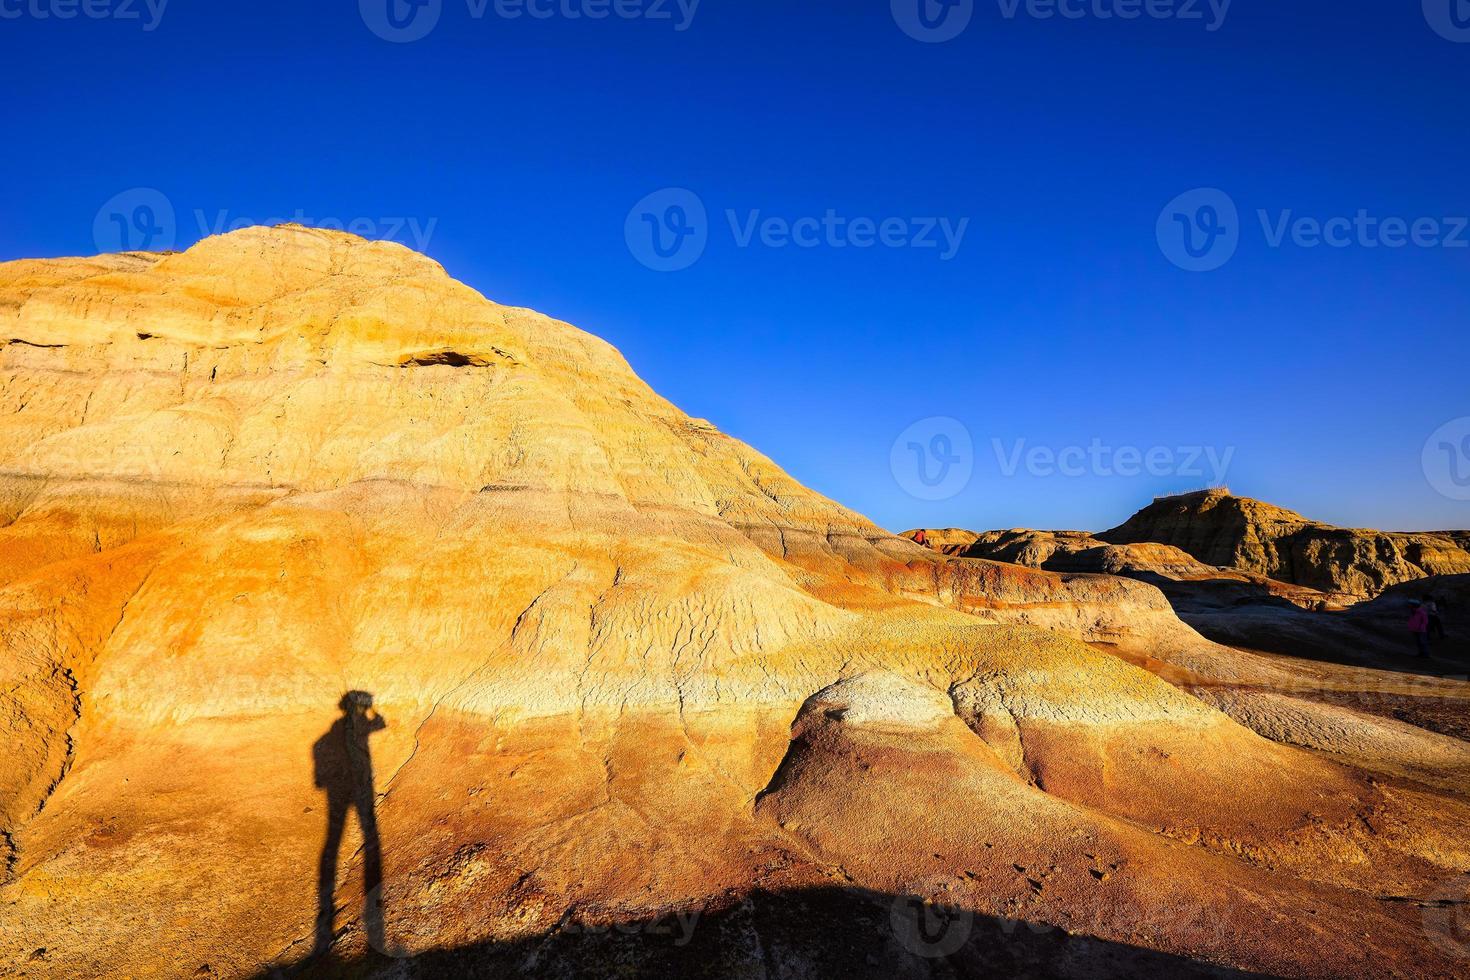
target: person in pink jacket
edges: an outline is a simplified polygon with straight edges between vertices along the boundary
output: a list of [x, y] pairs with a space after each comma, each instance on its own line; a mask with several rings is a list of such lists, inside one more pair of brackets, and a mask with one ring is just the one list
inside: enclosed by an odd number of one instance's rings
[[1408, 628], [1414, 635], [1420, 657], [1427, 658], [1431, 656], [1429, 636], [1430, 618], [1428, 609], [1420, 601], [1414, 600], [1411, 605], [1412, 610], [1408, 622]]

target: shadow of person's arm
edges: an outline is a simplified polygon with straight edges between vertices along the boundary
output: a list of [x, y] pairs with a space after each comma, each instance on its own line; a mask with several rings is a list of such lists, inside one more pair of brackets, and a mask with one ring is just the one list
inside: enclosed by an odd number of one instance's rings
[[380, 731], [388, 727], [386, 720], [378, 712], [374, 711], [368, 715], [369, 728], [368, 733]]

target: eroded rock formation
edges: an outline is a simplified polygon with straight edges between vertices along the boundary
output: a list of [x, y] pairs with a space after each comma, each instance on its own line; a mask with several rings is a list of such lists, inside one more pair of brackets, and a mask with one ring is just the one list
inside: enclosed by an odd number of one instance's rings
[[[767, 458], [658, 398], [609, 345], [562, 322], [490, 302], [406, 248], [289, 226], [213, 237], [182, 253], [18, 262], [0, 266], [0, 727], [0, 822], [8, 861], [0, 892], [0, 964], [24, 977], [512, 974], [663, 972], [693, 963], [715, 975], [787, 975], [835, 969], [875, 976], [939, 976], [983, 968], [1073, 977], [1232, 970], [1295, 976], [1454, 976], [1461, 962], [1425, 919], [1425, 905], [1470, 864], [1464, 793], [1411, 778], [1453, 747], [1422, 745], [1387, 725], [1334, 754], [1285, 736], [1284, 711], [1212, 703], [1188, 692], [1203, 681], [1261, 685], [1299, 674], [1200, 638], [1147, 583], [948, 557], [914, 545], [795, 483]], [[915, 898], [955, 909], [965, 929], [942, 955], [901, 923]], [[1394, 742], [1407, 761], [1387, 775], [1371, 768], [1374, 744]]]
[[1118, 527], [1095, 535], [1101, 540], [1120, 545], [1147, 543], [1171, 545], [1209, 565], [1229, 567], [1329, 593], [1371, 598], [1389, 586], [1430, 576], [1470, 573], [1470, 551], [1465, 550], [1468, 531], [1402, 533], [1338, 528], [1310, 520], [1294, 512], [1252, 499], [1234, 496], [1225, 490], [1209, 490], [1173, 497], [1160, 498]]

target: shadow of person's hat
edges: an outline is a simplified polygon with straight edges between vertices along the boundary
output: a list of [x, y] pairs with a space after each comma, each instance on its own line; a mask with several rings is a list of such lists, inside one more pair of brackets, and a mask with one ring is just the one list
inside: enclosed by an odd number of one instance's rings
[[357, 690], [351, 690], [344, 695], [339, 703], [339, 708], [344, 711], [349, 711], [356, 707], [364, 709], [372, 707], [373, 703], [373, 695], [368, 692]]

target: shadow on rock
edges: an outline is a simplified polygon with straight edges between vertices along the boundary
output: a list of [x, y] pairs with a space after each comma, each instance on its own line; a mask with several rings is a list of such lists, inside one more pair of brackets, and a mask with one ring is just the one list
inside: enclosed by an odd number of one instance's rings
[[807, 977], [900, 978], [1060, 977], [1094, 978], [1266, 976], [1199, 962], [1189, 958], [1080, 935], [1036, 923], [996, 918], [924, 902], [914, 896], [885, 894], [854, 888], [824, 888], [789, 892], [757, 892], [718, 908], [681, 910], [620, 921], [584, 921], [571, 913], [546, 933], [514, 941], [481, 943], [393, 958], [376, 953], [345, 961], [321, 959], [297, 968], [264, 972], [257, 980], [291, 977], [332, 978], [473, 978], [544, 977], [583, 978], [630, 977], [665, 978]]
[[376, 791], [369, 736], [388, 727], [386, 721], [372, 709], [373, 697], [369, 692], [348, 691], [338, 704], [342, 714], [311, 748], [315, 785], [326, 793], [327, 827], [318, 868], [318, 899], [313, 957], [328, 955], [334, 940], [336, 902], [335, 897], [340, 851], [349, 810], [355, 812], [362, 836], [364, 906], [363, 919], [371, 944], [377, 949], [385, 949], [383, 917], [380, 902], [382, 878], [382, 850], [376, 815]]

